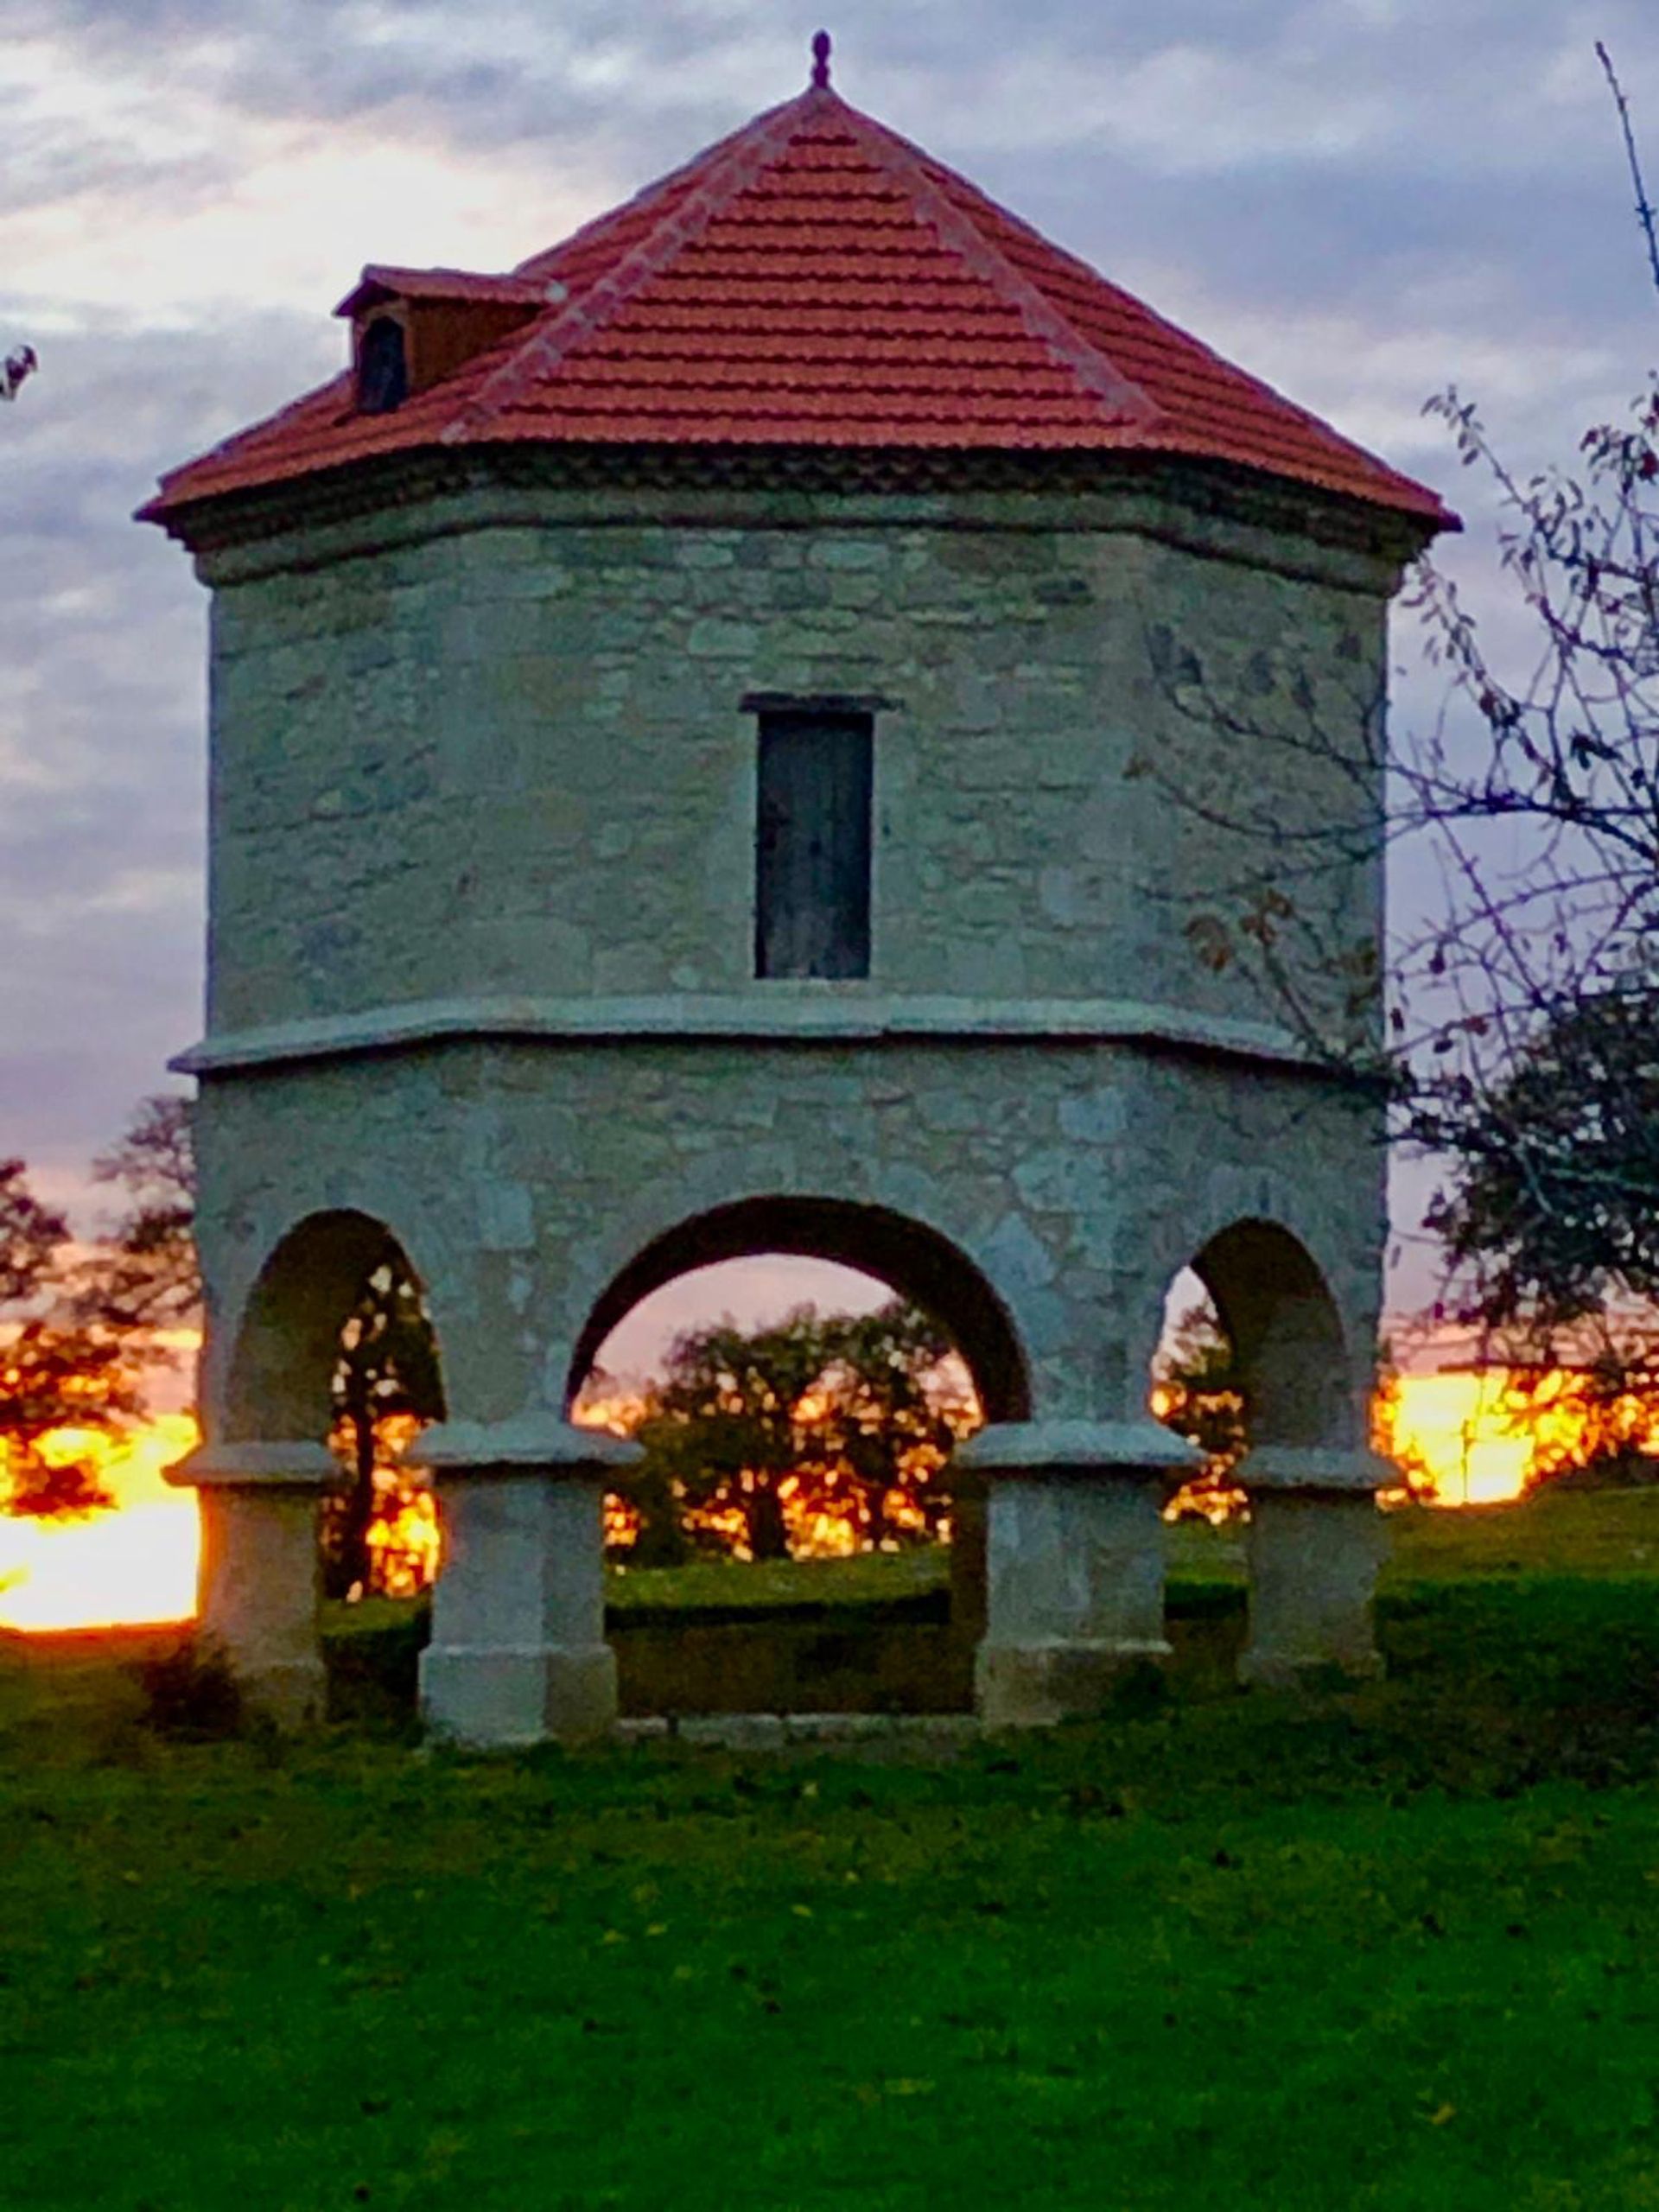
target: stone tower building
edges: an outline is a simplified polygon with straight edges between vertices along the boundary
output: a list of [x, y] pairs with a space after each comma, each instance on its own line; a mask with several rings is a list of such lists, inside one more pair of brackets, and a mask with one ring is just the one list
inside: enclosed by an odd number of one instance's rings
[[422, 1696], [436, 1727], [483, 1744], [592, 1733], [616, 1710], [601, 1596], [601, 1498], [632, 1451], [567, 1418], [596, 1345], [638, 1299], [690, 1267], [762, 1249], [815, 1253], [880, 1274], [952, 1329], [990, 1421], [964, 1455], [983, 1479], [986, 1580], [977, 1698], [992, 1722], [1088, 1713], [1127, 1656], [1165, 1649], [1159, 1503], [1187, 1450], [1147, 1414], [1148, 1369], [1173, 1275], [1194, 1266], [1233, 1333], [1253, 1401], [1250, 1675], [1370, 1663], [1376, 1471], [1364, 1447], [1382, 1226], [1378, 1109], [1308, 1041], [1370, 1024], [1381, 914], [1378, 736], [1386, 609], [1404, 564], [1448, 518], [1435, 499], [1177, 330], [835, 93], [823, 41], [810, 89], [511, 275], [372, 266], [345, 302], [353, 359], [339, 378], [168, 477], [145, 512], [189, 547], [213, 594], [210, 958], [207, 1038], [179, 1063], [199, 1077], [206, 1444], [181, 1472], [203, 1498], [205, 1616], [264, 1696], [295, 1714], [317, 1697], [313, 1534], [338, 1328], [367, 1271], [396, 1249], [424, 1284], [442, 1354], [445, 1419], [423, 1437], [448, 1532]]

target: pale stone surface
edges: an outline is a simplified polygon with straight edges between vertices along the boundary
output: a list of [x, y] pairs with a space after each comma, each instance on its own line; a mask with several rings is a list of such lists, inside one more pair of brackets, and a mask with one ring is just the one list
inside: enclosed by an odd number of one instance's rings
[[[1344, 1448], [1359, 1432], [1379, 1287], [1382, 1154], [1376, 1106], [1305, 1067], [1243, 960], [1196, 957], [1219, 886], [1260, 865], [1265, 847], [1219, 825], [1241, 805], [1276, 837], [1369, 808], [1363, 740], [1384, 670], [1384, 613], [1401, 556], [1309, 495], [1261, 498], [1198, 473], [1192, 483], [895, 495], [489, 484], [213, 552], [211, 979], [199, 1139], [210, 1325], [202, 1382], [212, 1430], [253, 1447], [310, 1410], [321, 1437], [335, 1291], [390, 1230], [428, 1291], [449, 1417], [432, 1447], [451, 1544], [422, 1693], [435, 1726], [478, 1744], [598, 1732], [615, 1711], [598, 1595], [600, 1466], [553, 1447], [592, 1315], [661, 1240], [734, 1207], [830, 1198], [855, 1207], [901, 1289], [938, 1298], [941, 1250], [965, 1284], [966, 1325], [1013, 1343], [990, 1413], [1001, 1427], [1137, 1424], [1173, 1274], [1238, 1223], [1270, 1223], [1306, 1257], [1308, 1281], [1277, 1300], [1270, 1265], [1234, 1256], [1229, 1284], [1286, 1446]], [[1092, 1709], [1124, 1656], [1162, 1643], [1156, 1503], [1167, 1462], [1059, 1451], [1052, 1431], [1036, 1457], [991, 1477], [985, 1710], [1011, 1719]], [[872, 976], [848, 984], [756, 982], [752, 965], [756, 695], [877, 696]], [[1309, 939], [1356, 957], [1380, 937], [1380, 862], [1366, 856], [1298, 884]], [[1347, 984], [1300, 961], [1294, 931], [1279, 949], [1304, 1003], [1329, 1008]], [[1351, 759], [1324, 763], [1294, 741], [1313, 717]]]
[[[1298, 726], [1297, 682], [1338, 740], [1371, 705], [1393, 564], [1256, 531], [1138, 493], [886, 500], [681, 495], [664, 524], [659, 494], [543, 492], [517, 524], [491, 493], [214, 557], [214, 896], [211, 1026], [213, 1032], [461, 992], [668, 991], [688, 963], [717, 990], [750, 988], [753, 729], [739, 702], [750, 693], [880, 695], [874, 983], [907, 995], [988, 987], [1037, 997], [1117, 995], [1224, 1014], [1260, 1012], [1236, 970], [1214, 974], [1193, 960], [1182, 928], [1219, 878], [1217, 828], [1124, 772], [1144, 755], [1196, 800], [1237, 797], [1237, 738], [1211, 728], [1180, 669], [1181, 647], [1201, 643], [1205, 685], [1266, 726]], [[1340, 768], [1259, 747], [1251, 771], [1285, 829], [1354, 797]], [[1375, 875], [1304, 887], [1344, 943], [1370, 929]], [[831, 601], [788, 605], [804, 549], [810, 569], [870, 578], [871, 593], [849, 628]], [[632, 836], [626, 868], [598, 844], [621, 823]], [[410, 880], [435, 927], [408, 927]], [[1068, 922], [1049, 911], [1063, 880]]]
[[988, 1427], [963, 1448], [962, 1459], [987, 1485], [987, 1624], [976, 1659], [976, 1705], [987, 1726], [1046, 1725], [1102, 1710], [1127, 1668], [1165, 1658], [1165, 1538], [1161, 1509], [1169, 1486], [1194, 1470], [1194, 1447], [1149, 1421], [1097, 1423], [1064, 1420]]
[[247, 1701], [285, 1727], [300, 1727], [322, 1719], [326, 1705], [326, 1682], [316, 1620], [320, 1591], [316, 1484], [311, 1481], [285, 1482], [279, 1478], [256, 1485], [213, 1482], [200, 1488], [201, 1544], [199, 1578], [199, 1614], [202, 1636], [222, 1649]]
[[574, 1742], [601, 1737], [618, 1718], [615, 1659], [605, 1641], [602, 1571], [602, 1502], [609, 1460], [591, 1448], [588, 1457], [534, 1468], [499, 1457], [469, 1466], [435, 1459], [435, 1471], [445, 1548], [445, 1567], [435, 1591], [431, 1642], [420, 1659], [422, 1711], [435, 1734], [471, 1747], [506, 1747], [544, 1739]]
[[324, 1445], [308, 1441], [290, 1442], [257, 1441], [234, 1443], [216, 1441], [205, 1443], [164, 1471], [164, 1478], [172, 1487], [251, 1487], [300, 1490], [314, 1494], [340, 1483], [341, 1467]]
[[1287, 1687], [1330, 1669], [1360, 1679], [1382, 1673], [1372, 1624], [1372, 1600], [1387, 1547], [1387, 1521], [1368, 1491], [1270, 1490], [1252, 1494], [1247, 1548], [1249, 1577], [1249, 1637], [1239, 1669], [1241, 1681], [1271, 1687]]
[[[428, 1288], [453, 1420], [505, 1421], [532, 1409], [557, 1415], [578, 1338], [601, 1294], [652, 1240], [712, 1210], [748, 1199], [830, 1197], [900, 1217], [944, 1237], [999, 1295], [1027, 1362], [1031, 1409], [1043, 1418], [1127, 1419], [1140, 1414], [1170, 1279], [1208, 1237], [1241, 1215], [1281, 1222], [1311, 1253], [1328, 1284], [1349, 1343], [1368, 1344], [1376, 1332], [1381, 1157], [1370, 1111], [1299, 1076], [1102, 1046], [1055, 1039], [972, 1050], [917, 1042], [886, 1046], [767, 1039], [715, 1051], [687, 1041], [598, 1041], [560, 1049], [459, 1039], [368, 1062], [320, 1060], [205, 1084], [200, 1139], [204, 1185], [217, 1195], [200, 1227], [223, 1325], [208, 1344], [204, 1383], [211, 1402], [227, 1402], [236, 1327], [259, 1272], [281, 1240], [312, 1217], [348, 1206], [391, 1229]], [[1028, 1157], [1061, 1150], [1060, 1103], [1112, 1084], [1123, 1098], [1126, 1135], [1118, 1147], [1087, 1147], [1109, 1165], [1022, 1201], [1015, 1172]], [[479, 1237], [480, 1190], [509, 1183], [529, 1204], [535, 1241], [521, 1251], [493, 1252]]]

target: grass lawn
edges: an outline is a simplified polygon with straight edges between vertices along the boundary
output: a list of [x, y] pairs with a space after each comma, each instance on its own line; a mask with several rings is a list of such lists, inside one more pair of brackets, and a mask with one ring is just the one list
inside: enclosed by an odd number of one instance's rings
[[[359, 2205], [519, 2212], [581, 2207], [1051, 2207], [1513, 2212], [1659, 2207], [1659, 1499], [1581, 1499], [1405, 1523], [1382, 1616], [1391, 1679], [1319, 1700], [1234, 1694], [1202, 1639], [1236, 1634], [1230, 1614], [1203, 1620], [1171, 1695], [1137, 1687], [1103, 1723], [1005, 1742], [741, 1758], [668, 1745], [470, 1762], [365, 1736], [182, 1745], [152, 1734], [113, 1643], [0, 1640], [0, 2202], [36, 2212], [290, 2212]], [[1177, 1575], [1197, 1584], [1236, 1571], [1225, 1541], [1182, 1533]]]

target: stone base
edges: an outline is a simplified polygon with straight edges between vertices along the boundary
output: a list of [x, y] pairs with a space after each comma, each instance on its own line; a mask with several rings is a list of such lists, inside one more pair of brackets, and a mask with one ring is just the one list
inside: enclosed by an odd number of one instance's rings
[[1338, 1675], [1358, 1680], [1376, 1678], [1384, 1670], [1374, 1639], [1372, 1601], [1388, 1540], [1387, 1525], [1371, 1495], [1360, 1490], [1321, 1492], [1271, 1489], [1252, 1493], [1247, 1548], [1249, 1577], [1249, 1634], [1238, 1669], [1240, 1681], [1266, 1687], [1291, 1687], [1320, 1675]]
[[610, 1647], [602, 1644], [579, 1649], [480, 1649], [430, 1647], [421, 1656], [420, 1699], [423, 1719], [435, 1736], [461, 1745], [480, 1749], [522, 1747], [550, 1739], [572, 1745], [607, 1735], [618, 1718], [616, 1660]]
[[1353, 1682], [1381, 1679], [1386, 1672], [1384, 1662], [1376, 1650], [1352, 1651], [1342, 1656], [1303, 1657], [1284, 1651], [1251, 1647], [1241, 1656], [1236, 1670], [1237, 1681], [1246, 1687], [1275, 1689], [1311, 1689], [1333, 1679]]
[[245, 1709], [274, 1721], [280, 1729], [296, 1731], [317, 1726], [327, 1718], [327, 1676], [321, 1656], [289, 1662], [264, 1662], [255, 1660], [232, 1661], [235, 1677]]
[[1093, 1717], [1109, 1708], [1126, 1674], [1148, 1664], [1160, 1665], [1171, 1656], [1171, 1646], [1160, 1638], [1117, 1642], [1058, 1642], [1019, 1645], [982, 1643], [976, 1660], [976, 1707], [982, 1723], [988, 1728], [1052, 1726], [1068, 1719]]

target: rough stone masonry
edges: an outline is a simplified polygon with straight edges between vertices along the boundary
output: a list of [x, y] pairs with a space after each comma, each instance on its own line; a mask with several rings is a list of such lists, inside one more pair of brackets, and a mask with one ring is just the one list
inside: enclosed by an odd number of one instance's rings
[[[961, 1604], [976, 1609], [978, 1710], [995, 1726], [1095, 1712], [1124, 1667], [1165, 1653], [1160, 1504], [1191, 1455], [1147, 1414], [1148, 1370], [1173, 1275], [1196, 1267], [1233, 1336], [1251, 1399], [1249, 1679], [1376, 1666], [1369, 1613], [1380, 1537], [1365, 1430], [1383, 1223], [1378, 1104], [1309, 1041], [1374, 1042], [1382, 916], [1379, 721], [1388, 599], [1439, 515], [1433, 499], [1160, 325], [1125, 373], [1099, 350], [1144, 311], [1065, 257], [1012, 259], [1005, 215], [818, 85], [620, 215], [508, 278], [371, 270], [347, 304], [374, 386], [343, 381], [169, 479], [151, 512], [191, 544], [213, 597], [210, 957], [207, 1038], [181, 1063], [199, 1076], [206, 1443], [181, 1471], [204, 1502], [204, 1616], [254, 1691], [291, 1720], [321, 1704], [311, 1541], [340, 1321], [390, 1239], [424, 1284], [441, 1350], [447, 1416], [417, 1447], [437, 1484], [447, 1541], [421, 1694], [434, 1729], [486, 1746], [602, 1734], [616, 1717], [601, 1582], [601, 1503], [633, 1447], [571, 1426], [569, 1408], [601, 1336], [638, 1299], [690, 1266], [777, 1248], [861, 1264], [939, 1314], [973, 1369], [990, 1424], [964, 1451]], [[770, 717], [867, 738], [866, 973], [757, 974], [759, 761]], [[753, 280], [781, 222], [818, 277]], [[1236, 950], [1244, 912], [1274, 926], [1272, 988]], [[685, 318], [727, 254], [726, 306]], [[1233, 410], [1183, 416], [1210, 378]], [[1084, 278], [1106, 304], [1077, 322]]]

